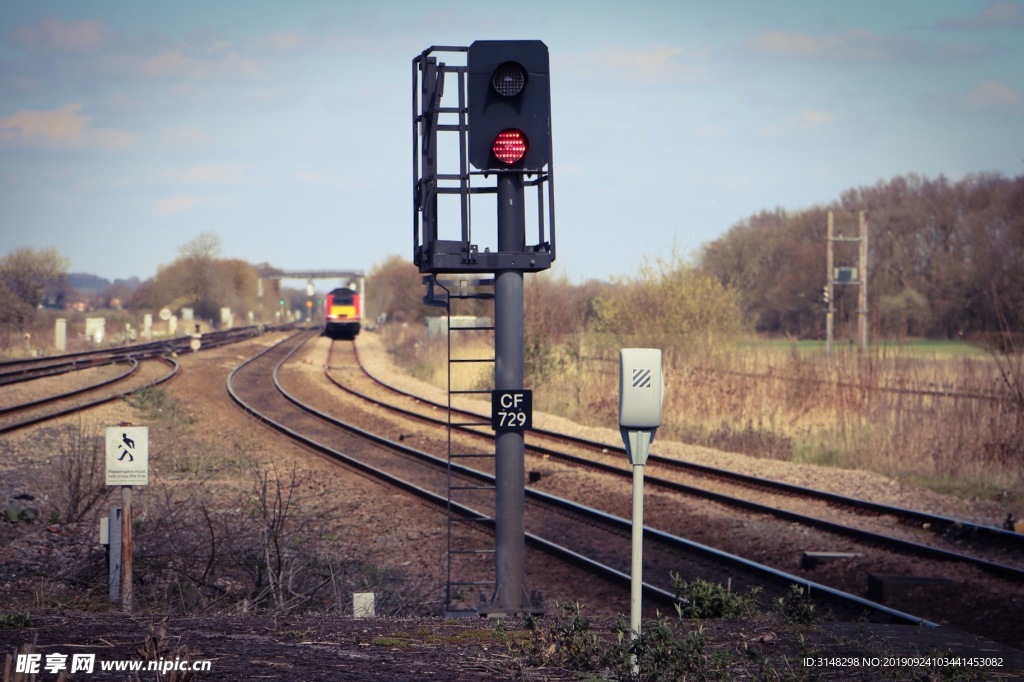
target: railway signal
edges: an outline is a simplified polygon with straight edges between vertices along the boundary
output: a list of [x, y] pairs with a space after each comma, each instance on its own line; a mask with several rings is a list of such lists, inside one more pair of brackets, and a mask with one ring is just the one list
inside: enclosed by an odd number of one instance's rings
[[[495, 588], [489, 603], [479, 612], [494, 615], [536, 611], [533, 598], [525, 590], [524, 459], [524, 432], [531, 426], [531, 395], [525, 390], [524, 273], [548, 269], [555, 257], [553, 170], [550, 113], [549, 51], [540, 40], [480, 40], [467, 47], [431, 47], [413, 59], [414, 260], [432, 293], [435, 285], [449, 293], [447, 299], [428, 299], [449, 309], [453, 294], [435, 278], [440, 273], [493, 273], [494, 349], [493, 419], [495, 426]], [[497, 246], [482, 248], [472, 241], [470, 218], [472, 201], [486, 195], [494, 196]], [[458, 149], [458, 173], [444, 172], [438, 157], [441, 149]], [[449, 215], [459, 220], [440, 224], [439, 201], [457, 197], [458, 203]], [[466, 65], [462, 67], [437, 58], [441, 52], [465, 53]], [[537, 228], [538, 242], [527, 243], [527, 215]], [[527, 211], [526, 189], [535, 195], [536, 211]], [[449, 570], [449, 596], [453, 584]], [[447, 144], [438, 143], [442, 133]]]
[[469, 162], [478, 169], [486, 171], [505, 170], [538, 170], [550, 163], [551, 149], [549, 57], [546, 45], [540, 40], [510, 40], [502, 41], [481, 40], [469, 45], [467, 59], [467, 73], [469, 148]]

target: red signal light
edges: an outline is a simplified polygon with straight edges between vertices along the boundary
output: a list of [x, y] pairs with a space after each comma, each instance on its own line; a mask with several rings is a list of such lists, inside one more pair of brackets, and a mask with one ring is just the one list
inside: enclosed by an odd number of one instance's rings
[[506, 129], [497, 135], [492, 146], [492, 150], [496, 158], [508, 165], [514, 164], [522, 159], [525, 155], [529, 146], [527, 138], [522, 131], [515, 129]]

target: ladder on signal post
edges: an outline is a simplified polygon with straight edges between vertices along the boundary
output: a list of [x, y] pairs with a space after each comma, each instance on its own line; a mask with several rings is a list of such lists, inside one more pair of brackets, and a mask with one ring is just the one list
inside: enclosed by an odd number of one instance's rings
[[[475, 377], [478, 381], [481, 373], [464, 371], [456, 368], [488, 366], [489, 385], [494, 383], [493, 322], [494, 279], [475, 276], [458, 277], [442, 281], [430, 274], [423, 279], [429, 290], [423, 300], [430, 305], [444, 307], [447, 343], [447, 385], [448, 389], [447, 428], [447, 573], [445, 593], [445, 615], [476, 615], [481, 607], [486, 607], [495, 588], [494, 545], [485, 546], [479, 528], [481, 524], [493, 528], [496, 490], [493, 480], [485, 483], [468, 479], [457, 474], [460, 467], [494, 471], [495, 451], [466, 451], [452, 441], [453, 427], [491, 427], [490, 419], [484, 417], [462, 421], [453, 420], [453, 400], [459, 396], [490, 397], [491, 389], [468, 383]], [[468, 354], [465, 349], [473, 339], [479, 341], [481, 336], [486, 337], [492, 350], [488, 357], [478, 357]], [[453, 315], [453, 307], [473, 307], [473, 315]], [[489, 303], [490, 317], [481, 315], [479, 302]]]

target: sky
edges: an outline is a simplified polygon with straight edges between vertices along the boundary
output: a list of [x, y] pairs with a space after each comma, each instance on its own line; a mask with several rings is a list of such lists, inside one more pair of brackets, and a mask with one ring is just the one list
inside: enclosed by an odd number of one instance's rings
[[221, 256], [293, 270], [371, 269], [392, 254], [411, 260], [413, 247], [412, 59], [431, 46], [467, 46], [477, 39], [540, 39], [549, 47], [556, 213], [556, 270], [574, 281], [630, 277], [647, 259], [691, 257], [752, 213], [781, 207], [793, 211], [836, 200], [843, 191], [911, 173], [957, 180], [975, 172], [1024, 175], [1024, 0], [739, 0], [523, 1], [515, 3], [310, 0], [182, 0], [170, 4], [117, 0], [0, 0], [0, 256], [22, 247], [55, 248], [72, 262], [70, 270], [113, 278], [150, 278], [198, 234], [213, 233], [221, 239]]

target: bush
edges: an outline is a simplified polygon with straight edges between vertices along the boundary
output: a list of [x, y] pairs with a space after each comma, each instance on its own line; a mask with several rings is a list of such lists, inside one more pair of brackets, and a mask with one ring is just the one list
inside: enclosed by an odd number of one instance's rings
[[774, 603], [775, 611], [781, 615], [785, 622], [792, 624], [807, 625], [813, 621], [814, 607], [810, 600], [809, 592], [805, 592], [804, 588], [796, 584], [792, 584], [788, 595], [776, 599]]
[[352, 591], [375, 591], [378, 614], [418, 613], [424, 598], [413, 583], [373, 565], [355, 548], [340, 542], [326, 531], [328, 513], [321, 483], [292, 469], [281, 470], [274, 464], [253, 463], [249, 467], [248, 486], [233, 492], [219, 489], [213, 494], [210, 481], [168, 485], [158, 481], [152, 487], [148, 513], [136, 532], [136, 568], [140, 584], [134, 592], [140, 607], [168, 609], [186, 613], [230, 609], [263, 609], [279, 612], [319, 612], [350, 613]]
[[108, 492], [104, 471], [105, 455], [105, 441], [103, 436], [92, 428], [88, 427], [80, 420], [77, 425], [68, 425], [60, 433], [59, 487], [58, 500], [60, 517], [66, 522], [76, 522], [81, 521], [105, 500]]
[[553, 604], [556, 610], [560, 610], [560, 614], [545, 620], [542, 625], [536, 617], [527, 613], [525, 622], [526, 628], [530, 634], [530, 640], [525, 653], [531, 664], [536, 665], [562, 667], [582, 671], [599, 669], [604, 663], [604, 648], [596, 631], [592, 629], [589, 620], [581, 614], [582, 606], [578, 603]]
[[646, 346], [660, 348], [667, 353], [694, 353], [706, 355], [739, 337], [744, 329], [742, 310], [738, 295], [715, 279], [698, 271], [677, 259], [668, 262], [659, 260], [655, 265], [645, 264], [635, 279], [623, 281], [602, 293], [595, 303], [596, 320], [593, 329], [610, 337], [608, 341], [620, 347]]
[[757, 608], [757, 597], [760, 592], [760, 587], [751, 588], [745, 595], [734, 593], [722, 585], [698, 578], [689, 582], [682, 579], [680, 575], [672, 574], [673, 592], [686, 602], [678, 608], [682, 617], [703, 619], [743, 617], [752, 614]]

